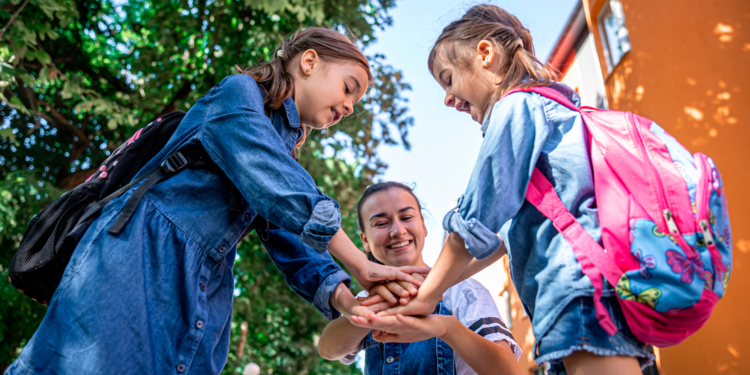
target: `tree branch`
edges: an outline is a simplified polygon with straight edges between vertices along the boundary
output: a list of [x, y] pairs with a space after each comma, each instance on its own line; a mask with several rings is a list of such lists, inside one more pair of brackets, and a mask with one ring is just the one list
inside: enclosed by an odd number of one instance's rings
[[20, 13], [29, 2], [31, 0], [26, 0], [16, 12], [11, 17], [8, 23], [3, 28], [0, 32], [0, 38], [1, 40], [3, 36], [6, 31], [9, 27], [15, 20]]

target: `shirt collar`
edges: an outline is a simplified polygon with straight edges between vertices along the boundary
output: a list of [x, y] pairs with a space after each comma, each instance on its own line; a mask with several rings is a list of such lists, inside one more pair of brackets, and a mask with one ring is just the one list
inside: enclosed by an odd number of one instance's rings
[[302, 125], [300, 125], [299, 117], [296, 106], [294, 102], [291, 97], [289, 97], [283, 101], [283, 105], [288, 122], [289, 126], [293, 128], [298, 128]]

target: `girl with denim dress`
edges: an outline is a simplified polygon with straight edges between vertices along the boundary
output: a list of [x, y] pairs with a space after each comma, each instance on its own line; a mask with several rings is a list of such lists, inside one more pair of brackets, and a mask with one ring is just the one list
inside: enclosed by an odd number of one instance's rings
[[[555, 74], [535, 58], [530, 34], [514, 16], [495, 6], [479, 4], [445, 28], [430, 52], [428, 64], [431, 73], [446, 91], [445, 105], [469, 114], [481, 127], [484, 139], [465, 194], [459, 199], [457, 207], [445, 216], [442, 227], [449, 232], [445, 246], [429, 277], [413, 300], [385, 314], [422, 315], [431, 313], [445, 290], [466, 275], [476, 271], [479, 259], [508, 251], [511, 276], [531, 322], [536, 341], [533, 352], [537, 363], [550, 362], [549, 374], [636, 374], [640, 374], [640, 366], [651, 362], [653, 356], [630, 332], [611, 286], [605, 287], [603, 301], [619, 331], [610, 337], [598, 323], [593, 300], [594, 288], [582, 269], [567, 241], [533, 205], [524, 200], [532, 171], [536, 167], [551, 181], [566, 207], [593, 238], [600, 242], [601, 234], [587, 144], [587, 131], [579, 114], [551, 100], [530, 92], [515, 93], [499, 101], [505, 93], [516, 87], [551, 86], [578, 105], [581, 100], [572, 89], [553, 81]], [[373, 328], [399, 332], [398, 318], [388, 317], [389, 323], [377, 323], [355, 316], [354, 322]]]
[[[521, 356], [521, 351], [502, 318], [489, 291], [473, 279], [466, 279], [448, 289], [431, 315], [425, 318], [405, 318], [411, 331], [384, 337], [381, 332], [355, 326], [345, 318], [336, 319], [328, 325], [320, 337], [319, 352], [325, 358], [351, 364], [361, 350], [365, 352], [365, 375], [401, 374], [442, 375], [468, 375], [480, 373], [503, 374], [521, 374], [517, 359]], [[418, 200], [410, 188], [398, 182], [386, 182], [367, 187], [356, 208], [362, 241], [371, 261], [393, 266], [426, 266], [422, 258], [422, 251], [427, 233]], [[360, 293], [358, 297], [363, 299], [379, 293], [377, 288], [392, 288], [397, 295], [409, 295], [408, 289], [417, 290], [413, 285], [391, 282], [389, 286], [382, 285]], [[398, 299], [378, 303], [391, 306], [398, 303]]]
[[[340, 214], [337, 203], [320, 191], [308, 173], [296, 162], [294, 149], [304, 141], [307, 127], [319, 129], [334, 125], [343, 117], [349, 115], [373, 79], [366, 58], [349, 39], [336, 31], [315, 27], [296, 32], [277, 50], [271, 61], [245, 73], [227, 77], [195, 103], [186, 115], [164, 149], [139, 172], [137, 178], [159, 167], [166, 157], [187, 146], [202, 146], [215, 167], [185, 170], [147, 190], [125, 228], [117, 235], [107, 233], [138, 185], [105, 206], [99, 218], [93, 222], [75, 250], [40, 327], [5, 374], [220, 374], [227, 360], [231, 327], [234, 281], [232, 273], [237, 243], [243, 234], [258, 227], [265, 247], [291, 288], [331, 319], [339, 313], [368, 315], [369, 309], [361, 306], [348, 289], [350, 279], [326, 251], [340, 259], [364, 287], [385, 279], [422, 284], [410, 274], [426, 270], [418, 267], [394, 268], [369, 262], [340, 228]], [[229, 212], [232, 189], [237, 188], [245, 200], [239, 214]]]

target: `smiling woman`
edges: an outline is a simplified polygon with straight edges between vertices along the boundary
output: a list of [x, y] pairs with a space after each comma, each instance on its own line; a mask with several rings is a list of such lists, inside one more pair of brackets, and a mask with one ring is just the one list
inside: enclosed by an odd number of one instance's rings
[[[387, 335], [358, 326], [359, 318], [337, 319], [327, 326], [319, 340], [319, 353], [325, 358], [349, 364], [354, 361], [358, 352], [365, 350], [365, 375], [389, 373], [392, 368], [408, 374], [520, 374], [517, 359], [522, 354], [500, 315], [490, 293], [475, 280], [468, 279], [458, 283], [447, 291], [433, 314], [424, 318], [402, 317], [385, 317], [383, 323], [394, 329]], [[393, 266], [425, 266], [422, 253], [427, 232], [422, 215], [419, 201], [410, 188], [398, 182], [384, 182], [368, 187], [357, 206], [357, 214], [361, 231], [360, 236], [371, 261]], [[360, 293], [358, 297], [363, 300], [372, 295], [370, 301], [377, 300], [371, 307], [377, 310], [405, 303], [418, 292], [412, 284], [399, 282], [390, 282]]]

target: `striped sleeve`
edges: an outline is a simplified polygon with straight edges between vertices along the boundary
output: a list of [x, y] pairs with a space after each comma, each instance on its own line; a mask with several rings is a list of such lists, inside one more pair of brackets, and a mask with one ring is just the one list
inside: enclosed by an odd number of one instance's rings
[[464, 325], [481, 336], [493, 342], [506, 341], [512, 350], [516, 359], [520, 358], [522, 351], [500, 314], [493, 298], [488, 290], [474, 279], [467, 279], [451, 288], [445, 295], [444, 302], [453, 315]]

